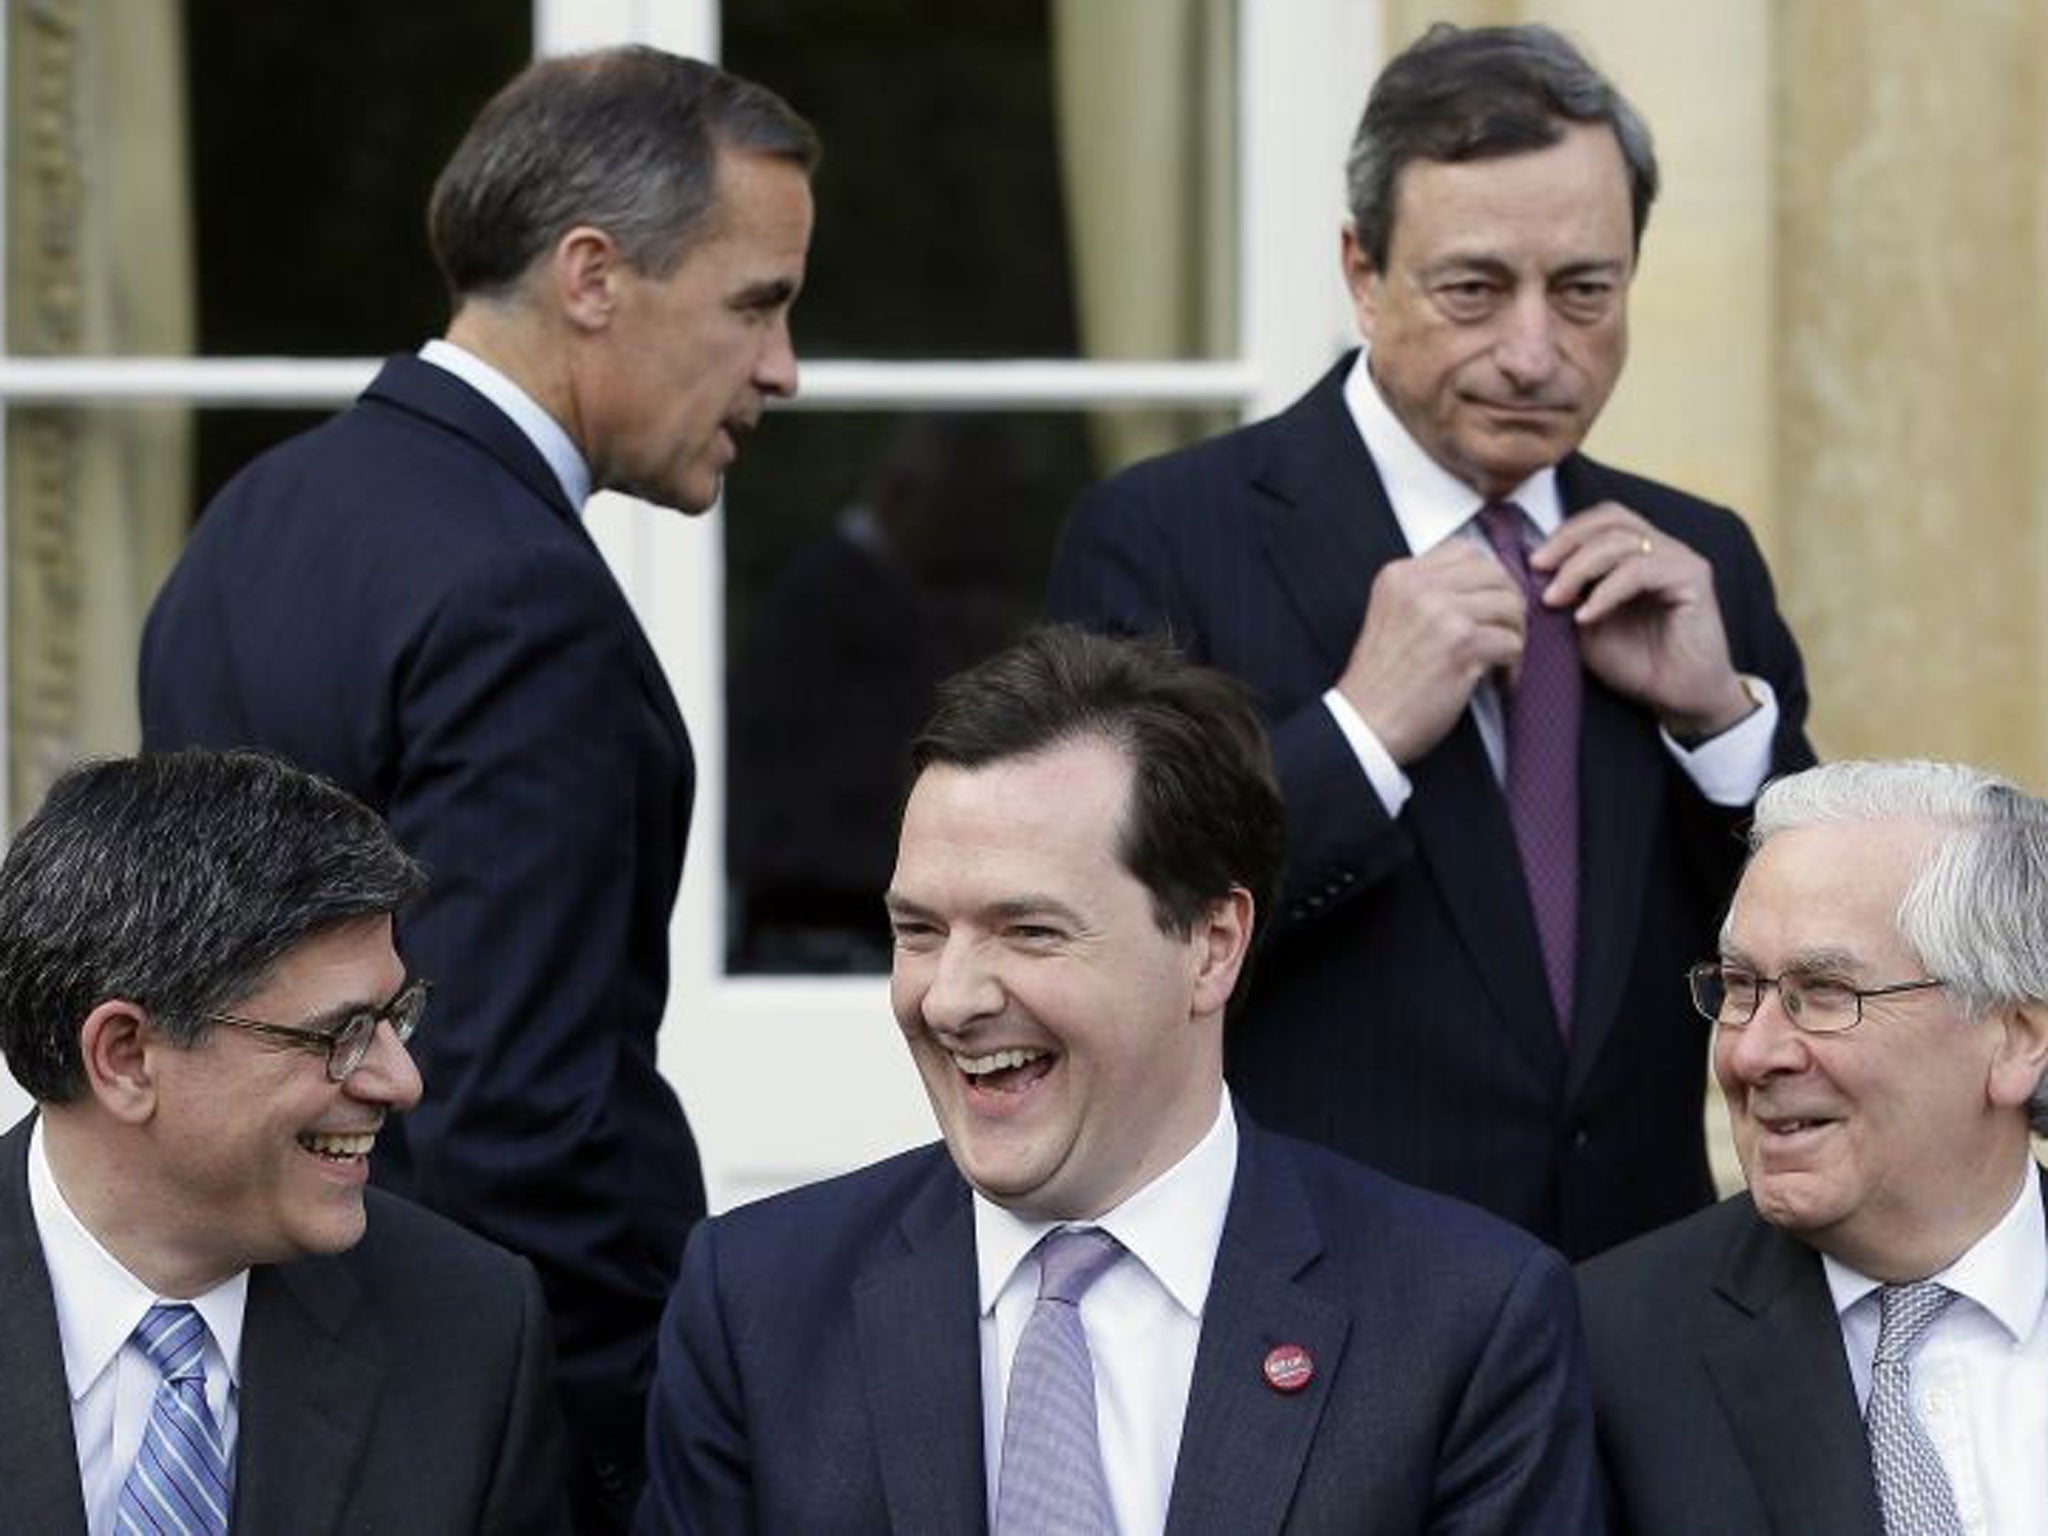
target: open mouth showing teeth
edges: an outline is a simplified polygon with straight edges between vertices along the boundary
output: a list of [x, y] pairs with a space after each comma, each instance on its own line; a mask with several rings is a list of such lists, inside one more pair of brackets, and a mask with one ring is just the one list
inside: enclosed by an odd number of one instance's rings
[[955, 1053], [953, 1058], [959, 1068], [977, 1087], [1003, 1091], [1013, 1091], [1042, 1076], [1051, 1069], [1051, 1052], [1035, 1048], [1008, 1048], [976, 1056]]
[[319, 1134], [308, 1133], [297, 1137], [299, 1145], [313, 1154], [332, 1161], [344, 1161], [367, 1156], [371, 1150], [375, 1140], [375, 1133]]
[[1775, 1135], [1791, 1135], [1823, 1127], [1833, 1122], [1817, 1119], [1774, 1119], [1762, 1121], [1765, 1131]]

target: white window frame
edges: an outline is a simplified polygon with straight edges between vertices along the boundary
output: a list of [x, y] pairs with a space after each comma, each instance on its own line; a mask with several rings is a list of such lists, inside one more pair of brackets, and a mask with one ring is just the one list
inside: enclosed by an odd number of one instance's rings
[[[672, 998], [662, 1037], [662, 1067], [682, 1093], [701, 1145], [714, 1209], [930, 1139], [930, 1112], [890, 1019], [884, 979], [727, 976], [724, 970], [724, 578], [720, 510], [701, 520], [650, 512], [609, 493], [592, 502], [590, 524], [665, 664], [693, 736], [699, 774], [691, 852], [672, 930]], [[1381, 0], [1238, 0], [1240, 211], [1238, 356], [1218, 361], [1135, 363], [1017, 359], [983, 362], [805, 361], [796, 409], [1067, 409], [1164, 405], [1226, 408], [1249, 420], [1282, 408], [1354, 338], [1349, 308], [1336, 273], [1343, 151], [1381, 54]], [[0, 425], [13, 405], [163, 402], [202, 406], [341, 408], [369, 382], [377, 361], [290, 358], [16, 357], [0, 353]], [[718, 57], [718, 0], [535, 0], [535, 39], [541, 54], [637, 39], [703, 58]]]

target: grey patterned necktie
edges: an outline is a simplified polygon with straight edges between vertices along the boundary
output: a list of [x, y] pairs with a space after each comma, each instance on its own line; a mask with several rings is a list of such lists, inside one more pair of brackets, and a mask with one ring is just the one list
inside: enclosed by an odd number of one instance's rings
[[1880, 1326], [1865, 1417], [1874, 1475], [1887, 1536], [1961, 1536], [1962, 1528], [1951, 1487], [1937, 1452], [1913, 1410], [1910, 1396], [1911, 1354], [1932, 1322], [1955, 1298], [1955, 1294], [1931, 1280], [1884, 1287], [1879, 1292]]
[[1092, 1362], [1078, 1309], [1081, 1298], [1124, 1251], [1114, 1238], [1098, 1229], [1062, 1229], [1046, 1236], [1039, 1248], [1041, 1275], [1038, 1299], [1019, 1340], [1010, 1375], [1005, 1412], [994, 1536], [1114, 1536], [1116, 1528], [1099, 1447]]

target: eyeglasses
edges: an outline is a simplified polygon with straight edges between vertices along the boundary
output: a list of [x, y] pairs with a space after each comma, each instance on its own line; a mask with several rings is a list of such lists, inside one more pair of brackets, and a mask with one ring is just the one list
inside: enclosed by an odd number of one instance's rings
[[275, 1038], [325, 1055], [327, 1076], [335, 1083], [344, 1082], [366, 1057], [379, 1023], [390, 1023], [401, 1045], [410, 1040], [424, 1015], [431, 983], [423, 978], [408, 978], [396, 994], [380, 1008], [354, 1010], [336, 1027], [320, 1029], [276, 1024], [219, 1012], [201, 1013], [202, 1019]]
[[1946, 986], [1940, 979], [1922, 978], [1869, 988], [1856, 988], [1841, 982], [1788, 975], [1762, 976], [1743, 968], [1716, 961], [1703, 961], [1686, 972], [1694, 1007], [1703, 1017], [1724, 1028], [1740, 1028], [1751, 1023], [1766, 991], [1776, 987], [1787, 1016], [1801, 1032], [1821, 1035], [1838, 1034], [1852, 1029], [1863, 1020], [1863, 1000]]

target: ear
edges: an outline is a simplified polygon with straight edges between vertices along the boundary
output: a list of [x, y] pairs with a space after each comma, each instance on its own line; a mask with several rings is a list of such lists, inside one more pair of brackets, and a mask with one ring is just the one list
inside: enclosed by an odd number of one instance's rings
[[1212, 903], [1207, 912], [1197, 918], [1191, 937], [1195, 966], [1192, 1012], [1198, 1016], [1221, 1014], [1232, 993], [1250, 947], [1254, 918], [1253, 896], [1241, 887], [1233, 887], [1227, 895]]
[[1341, 265], [1346, 286], [1352, 298], [1356, 320], [1361, 336], [1370, 342], [1374, 337], [1377, 315], [1380, 285], [1383, 279], [1362, 246], [1354, 223], [1346, 220], [1341, 237]]
[[629, 269], [613, 236], [594, 226], [578, 225], [563, 233], [548, 258], [548, 276], [559, 310], [575, 330], [594, 333], [606, 329], [611, 323], [619, 301], [621, 281]]
[[2025, 1107], [2048, 1068], [2048, 1003], [2023, 1003], [2006, 1009], [1994, 1022], [2001, 1034], [1991, 1062], [1986, 1095], [1993, 1106], [2002, 1109]]
[[155, 1054], [170, 1044], [143, 1007], [125, 1000], [113, 999], [99, 1003], [80, 1025], [80, 1051], [88, 1093], [116, 1118], [131, 1124], [145, 1122], [154, 1111], [157, 1093]]

